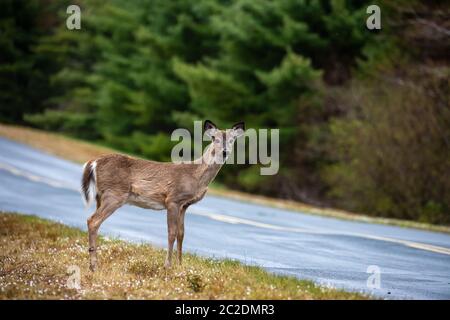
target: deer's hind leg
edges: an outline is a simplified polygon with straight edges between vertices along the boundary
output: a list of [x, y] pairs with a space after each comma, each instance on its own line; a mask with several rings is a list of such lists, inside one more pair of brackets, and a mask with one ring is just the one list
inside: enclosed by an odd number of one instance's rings
[[90, 267], [91, 271], [95, 271], [97, 264], [97, 256], [96, 252], [97, 248], [97, 236], [98, 230], [101, 224], [111, 215], [119, 208], [124, 204], [127, 198], [126, 196], [117, 196], [111, 193], [105, 193], [101, 196], [97, 195], [96, 197], [97, 203], [97, 208], [93, 215], [87, 220], [89, 240]]

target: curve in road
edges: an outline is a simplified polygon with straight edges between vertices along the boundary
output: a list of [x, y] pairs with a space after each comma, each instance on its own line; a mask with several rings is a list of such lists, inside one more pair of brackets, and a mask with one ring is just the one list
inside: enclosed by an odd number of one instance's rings
[[[207, 195], [203, 201], [189, 208], [186, 223], [185, 247], [188, 251], [209, 257], [238, 259], [244, 263], [261, 266], [270, 271], [312, 280], [322, 285], [369, 293], [383, 298], [450, 299], [450, 235], [398, 227], [342, 220], [299, 213]], [[74, 226], [86, 229], [86, 220], [91, 212], [84, 208], [78, 191], [82, 166], [0, 137], [0, 209], [33, 214]], [[125, 205], [103, 224], [100, 230], [103, 235], [119, 237], [133, 241], [146, 241], [163, 248], [166, 244], [166, 227], [165, 214], [161, 211], [146, 210]], [[370, 283], [373, 270], [379, 270], [381, 288], [373, 288]]]

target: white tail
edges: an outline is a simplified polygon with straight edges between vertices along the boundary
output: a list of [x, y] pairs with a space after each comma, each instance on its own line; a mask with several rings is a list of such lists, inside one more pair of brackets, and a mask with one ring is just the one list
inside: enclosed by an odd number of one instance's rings
[[178, 259], [181, 264], [182, 252], [182, 244], [184, 237], [184, 218], [186, 210], [189, 206], [201, 200], [207, 191], [209, 183], [213, 180], [230, 153], [236, 138], [244, 133], [244, 122], [236, 123], [231, 129], [223, 130], [218, 129], [212, 122], [207, 120], [204, 124], [204, 131], [210, 136], [213, 141], [207, 148], [201, 158], [188, 163], [175, 164], [150, 161], [117, 154], [106, 155], [86, 163], [83, 173], [82, 184], [82, 192], [88, 206], [95, 197], [97, 204], [97, 209], [88, 220], [90, 263], [91, 270], [96, 269], [97, 257], [96, 253], [97, 243], [97, 233], [101, 224], [119, 208], [125, 204], [129, 204], [157, 210], [167, 209], [168, 235], [168, 250], [165, 264], [168, 268], [171, 264], [174, 242], [176, 238]]
[[96, 161], [89, 161], [84, 164], [83, 169], [81, 188], [82, 198], [86, 208], [89, 208], [96, 196], [96, 165], [97, 165]]

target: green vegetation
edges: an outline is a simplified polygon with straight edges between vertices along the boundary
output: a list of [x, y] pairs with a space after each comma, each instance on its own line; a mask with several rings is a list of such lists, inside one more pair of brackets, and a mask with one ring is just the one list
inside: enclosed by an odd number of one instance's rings
[[[131, 244], [119, 240], [100, 238], [99, 269], [93, 274], [88, 268], [87, 234], [77, 229], [34, 217], [8, 213], [0, 213], [0, 299], [368, 299], [359, 293], [350, 293], [316, 286], [311, 282], [283, 276], [276, 276], [256, 267], [245, 266], [235, 261], [206, 259], [189, 254], [185, 255], [182, 266], [177, 265], [167, 271], [163, 266], [165, 251], [145, 244]], [[80, 270], [80, 290], [67, 288], [67, 281], [70, 275], [70, 266], [78, 266]]]
[[[445, 225], [433, 224], [401, 219], [386, 218], [364, 215], [360, 213], [350, 212], [332, 208], [313, 206], [301, 202], [257, 195], [235, 190], [231, 190], [222, 184], [213, 181], [209, 188], [208, 193], [217, 196], [221, 196], [238, 200], [248, 202], [310, 214], [319, 215], [354, 221], [392, 225], [446, 233], [450, 233], [450, 227]], [[103, 147], [83, 140], [65, 136], [61, 134], [45, 131], [38, 129], [13, 125], [0, 124], [0, 136], [29, 145], [62, 158], [83, 164], [87, 161], [101, 156], [107, 154], [118, 152], [117, 150]]]
[[0, 18], [0, 24], [7, 31], [0, 36], [0, 49], [8, 54], [0, 59], [1, 82], [6, 84], [0, 88], [0, 121], [26, 124], [88, 140], [156, 160], [169, 160], [171, 146], [170, 133], [177, 127], [192, 128], [193, 120], [210, 119], [224, 127], [242, 119], [252, 128], [280, 128], [281, 168], [277, 176], [260, 176], [256, 166], [227, 166], [218, 177], [218, 183], [248, 192], [357, 211], [370, 215], [450, 224], [450, 130], [448, 42], [447, 5], [444, 1], [376, 1], [382, 11], [382, 31], [371, 31], [365, 28], [366, 7], [374, 1], [326, 0], [165, 0], [113, 1], [81, 0], [82, 30], [66, 30], [66, 1], [49, 5], [45, 0], [23, 1], [6, 0]]

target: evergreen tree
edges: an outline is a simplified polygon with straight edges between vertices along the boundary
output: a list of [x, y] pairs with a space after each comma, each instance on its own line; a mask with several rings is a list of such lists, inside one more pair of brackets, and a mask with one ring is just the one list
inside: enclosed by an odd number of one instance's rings
[[15, 123], [22, 123], [24, 114], [42, 111], [45, 107], [45, 102], [47, 95], [52, 94], [49, 83], [48, 74], [52, 73], [57, 68], [50, 57], [41, 54], [35, 49], [42, 37], [50, 33], [53, 27], [55, 20], [56, 5], [43, 6], [43, 0], [3, 0], [0, 14], [0, 121]]

